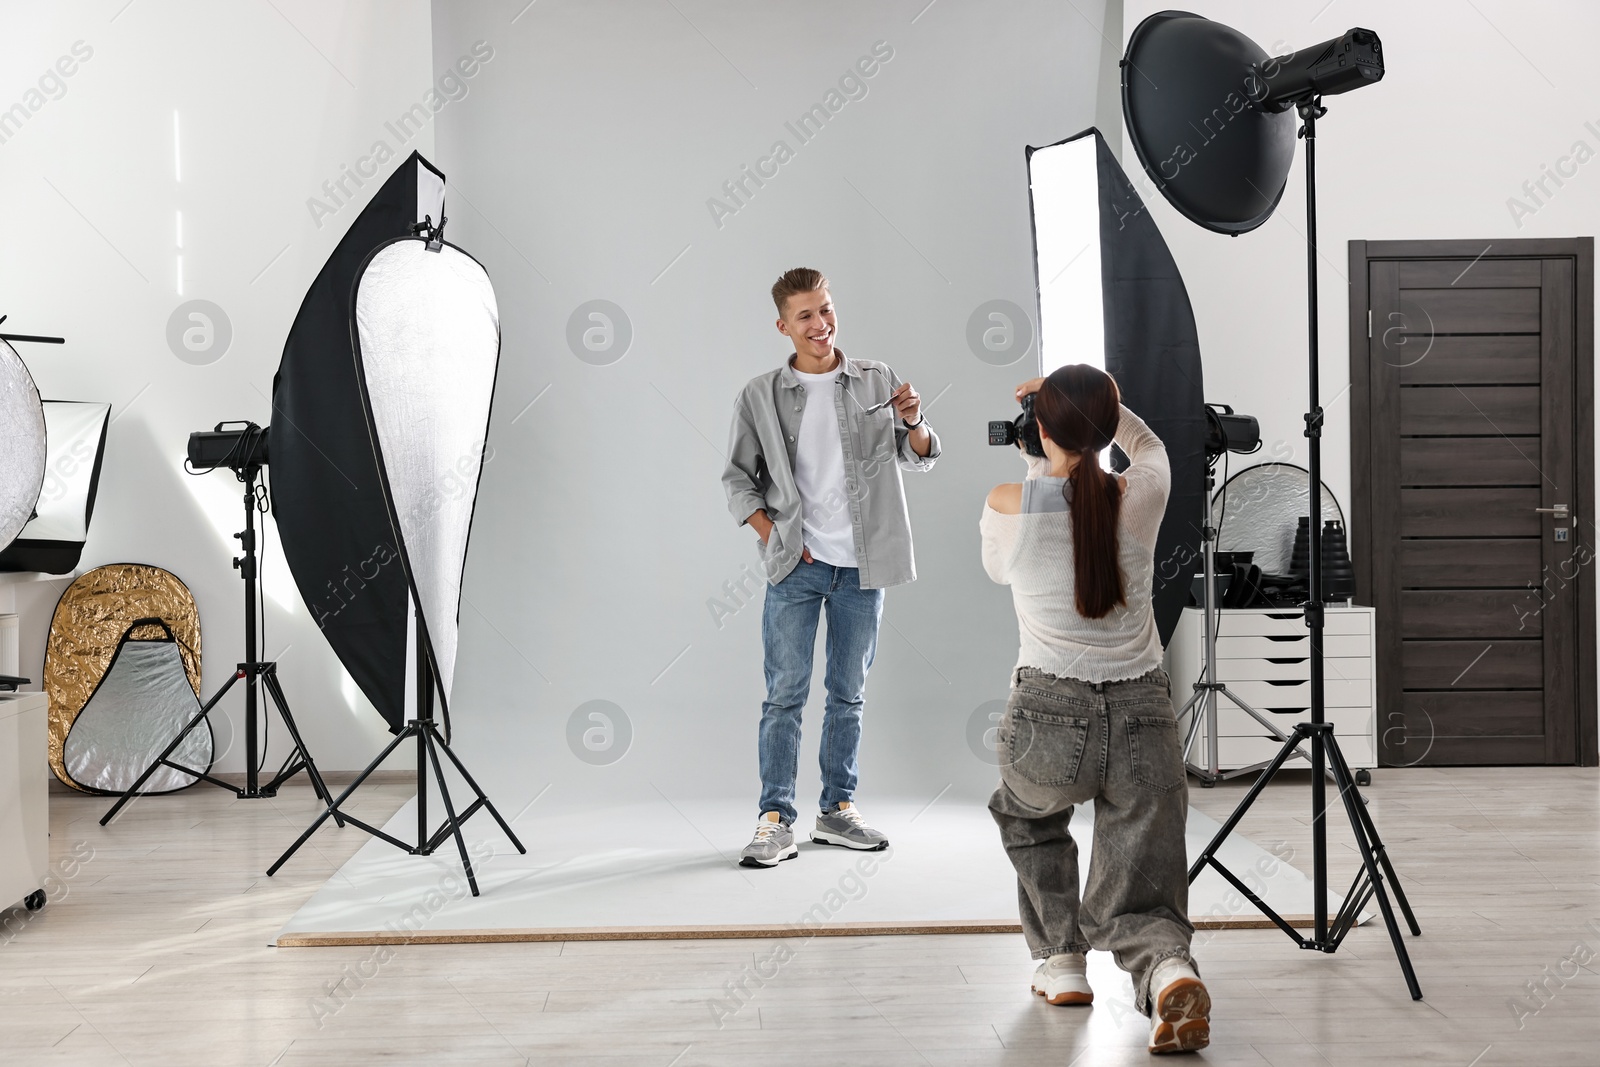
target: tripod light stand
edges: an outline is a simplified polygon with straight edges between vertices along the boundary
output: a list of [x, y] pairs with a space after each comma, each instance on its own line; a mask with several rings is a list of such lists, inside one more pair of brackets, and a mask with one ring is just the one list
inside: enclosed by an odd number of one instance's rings
[[[245, 529], [233, 535], [241, 543], [242, 555], [232, 561], [245, 585], [245, 657], [236, 670], [104, 815], [99, 821], [104, 827], [128, 804], [162, 765], [228, 790], [241, 799], [272, 798], [283, 784], [304, 769], [323, 805], [331, 805], [333, 799], [300, 735], [276, 672], [276, 662], [258, 660], [257, 604], [259, 579], [255, 514], [262, 504], [257, 480], [266, 461], [265, 430], [253, 423], [245, 423], [243, 430], [224, 431], [222, 423], [212, 433], [192, 435], [190, 450], [193, 466], [229, 466], [244, 485]], [[227, 693], [241, 680], [245, 683], [245, 783], [242, 789], [198, 769], [183, 766], [171, 758], [186, 737], [204, 721]], [[259, 779], [258, 734], [260, 689], [283, 722], [294, 744], [280, 768], [265, 785]], [[218, 439], [226, 452], [208, 455], [201, 449], [218, 447]]]
[[[523, 845], [454, 752], [434, 719], [434, 697], [439, 680], [429, 660], [427, 642], [423, 634], [423, 618], [417, 613], [418, 637], [416, 644], [417, 684], [417, 714], [391, 742], [300, 836], [266, 872], [270, 878], [302, 846], [331, 815], [413, 855], [431, 856], [447, 839], [454, 839], [473, 897], [480, 893], [461, 829], [467, 820], [480, 809], [486, 809], [520, 853], [527, 853]], [[408, 739], [416, 741], [417, 811], [416, 843], [412, 845], [343, 811], [341, 805], [358, 790], [392, 752]], [[443, 752], [472, 791], [475, 798], [458, 815], [439, 754]], [[428, 776], [430, 765], [446, 817], [437, 829], [430, 829]]]
[[[520, 853], [527, 851], [450, 746], [450, 709], [460, 635], [459, 610], [477, 486], [483, 463], [500, 350], [498, 309], [492, 284], [481, 263], [442, 237], [446, 219], [427, 214], [405, 234], [362, 246], [370, 235], [421, 209], [420, 204], [443, 205], [443, 177], [414, 156], [415, 167], [402, 167], [357, 220], [308, 295], [292, 332], [276, 387], [286, 398], [315, 396], [331, 405], [297, 428], [315, 452], [345, 458], [363, 482], [306, 497], [334, 505], [300, 513], [294, 534], [297, 577], [337, 570], [343, 561], [327, 547], [360, 528], [378, 549], [350, 573], [349, 600], [320, 612], [319, 624], [342, 659], [363, 669], [361, 685], [397, 736], [266, 872], [274, 875], [331, 815], [413, 855], [428, 855], [453, 838], [474, 896], [480, 892], [462, 833], [463, 823], [485, 808]], [[391, 753], [408, 739], [416, 742], [417, 834], [412, 843], [351, 816], [341, 807]], [[474, 796], [459, 812], [446, 781], [446, 761], [462, 777]], [[430, 775], [446, 814], [440, 828], [429, 826]], [[415, 709], [408, 716], [404, 690], [407, 659], [416, 669]], [[363, 610], [378, 626], [344, 626], [346, 608]], [[438, 476], [443, 469], [470, 491], [443, 491]], [[408, 609], [415, 624], [413, 637], [394, 648], [393, 637], [406, 638]], [[442, 733], [434, 718], [435, 701], [445, 722]], [[331, 328], [343, 314], [344, 332]]]
[[[1220, 431], [1213, 435], [1218, 444], [1207, 446], [1205, 511], [1200, 528], [1202, 540], [1203, 582], [1202, 605], [1204, 658], [1201, 677], [1193, 683], [1194, 693], [1176, 715], [1180, 722], [1186, 714], [1191, 716], [1183, 751], [1188, 771], [1209, 788], [1219, 781], [1264, 769], [1271, 761], [1267, 761], [1222, 772], [1219, 758], [1218, 700], [1223, 697], [1253, 718], [1281, 743], [1290, 739], [1272, 719], [1239, 697], [1218, 676], [1216, 645], [1220, 608], [1216, 601], [1215, 546], [1219, 530], [1212, 525], [1213, 517], [1209, 500], [1214, 483], [1214, 463], [1227, 451], [1253, 451], [1259, 447], [1259, 435], [1253, 435], [1250, 447], [1233, 447], [1226, 430], [1217, 422]], [[1205, 764], [1198, 765], [1189, 758], [1203, 725], [1206, 732]], [[1305, 749], [1296, 747], [1294, 754], [1309, 761], [1311, 757]]]
[[[1199, 226], [1232, 236], [1258, 227], [1271, 215], [1281, 197], [1294, 149], [1288, 108], [1295, 108], [1302, 122], [1298, 135], [1306, 141], [1306, 213], [1309, 404], [1304, 418], [1309, 447], [1311, 515], [1321, 515], [1321, 439], [1324, 417], [1319, 398], [1315, 153], [1316, 120], [1326, 113], [1321, 99], [1379, 81], [1384, 72], [1376, 33], [1359, 28], [1311, 48], [1273, 59], [1240, 32], [1188, 12], [1168, 11], [1149, 16], [1133, 31], [1123, 63], [1123, 105], [1130, 136], [1143, 166], [1173, 206]], [[1190, 883], [1210, 865], [1303, 949], [1334, 953], [1355, 924], [1366, 903], [1375, 896], [1412, 999], [1423, 997], [1388, 895], [1391, 889], [1413, 935], [1421, 932], [1343, 755], [1325, 711], [1321, 537], [1318, 522], [1311, 522], [1309, 596], [1303, 611], [1310, 634], [1311, 723], [1298, 723], [1237, 808], [1189, 868]], [[1305, 938], [1215, 857], [1218, 850], [1286, 761], [1309, 741], [1311, 758], [1313, 933]], [[1331, 774], [1361, 855], [1361, 867], [1330, 922], [1327, 897], [1326, 774]], [[1183, 147], [1202, 129], [1215, 134], [1174, 169], [1172, 145]]]

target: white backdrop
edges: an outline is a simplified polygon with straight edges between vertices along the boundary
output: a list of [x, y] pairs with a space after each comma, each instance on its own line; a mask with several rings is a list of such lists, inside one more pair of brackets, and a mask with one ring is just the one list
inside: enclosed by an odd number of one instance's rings
[[[809, 264], [830, 275], [844, 351], [889, 362], [923, 393], [946, 452], [932, 473], [906, 476], [920, 580], [888, 591], [876, 665], [868, 683], [860, 797], [986, 794], [996, 773], [967, 743], [974, 712], [1005, 694], [1018, 639], [1008, 591], [989, 582], [980, 565], [977, 521], [986, 490], [1022, 470], [1014, 455], [985, 444], [986, 420], [1014, 412], [1010, 391], [1034, 359], [1015, 352], [974, 354], [968, 326], [988, 301], [1034, 302], [1024, 145], [1050, 143], [1116, 114], [1117, 4], [1103, 37], [1104, 4], [915, 2], [873, 4], [520, 3], [435, 5], [435, 65], [484, 39], [497, 56], [463, 105], [440, 118], [438, 160], [452, 181], [450, 234], [487, 265], [498, 292], [505, 335], [500, 380], [466, 580], [455, 704], [461, 750], [510, 812], [551, 781], [563, 796], [615, 799], [738, 793], [756, 802], [756, 727], [763, 695], [759, 566], [752, 532], [734, 527], [719, 482], [734, 396], [747, 379], [778, 364], [792, 349], [776, 332], [768, 289], [782, 269]], [[813, 803], [823, 693], [820, 648], [801, 764], [800, 803]], [[829, 117], [800, 125], [815, 104]], [[745, 181], [737, 201], [723, 185]]]

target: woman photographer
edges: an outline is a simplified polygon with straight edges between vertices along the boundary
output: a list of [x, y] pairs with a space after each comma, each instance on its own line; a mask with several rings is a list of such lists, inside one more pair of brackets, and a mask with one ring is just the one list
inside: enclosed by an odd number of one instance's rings
[[[1201, 1049], [1208, 1044], [1210, 999], [1190, 957], [1185, 836], [1187, 781], [1151, 600], [1154, 549], [1172, 480], [1165, 447], [1143, 421], [1122, 405], [1112, 377], [1081, 363], [1018, 386], [1017, 400], [1030, 396], [1045, 458], [1030, 459], [1027, 481], [997, 486], [989, 495], [980, 523], [984, 567], [995, 582], [1011, 585], [1020, 634], [1020, 651], [998, 737], [1001, 783], [988, 803], [1018, 877], [1021, 924], [1038, 967], [1032, 989], [1053, 1004], [1089, 1004], [1094, 996], [1084, 973], [1088, 948], [1109, 951], [1133, 980], [1137, 1007], [1151, 1017], [1150, 1052], [1159, 1053]], [[1094, 802], [1094, 837], [1086, 889], [1080, 902], [1077, 847], [1068, 829], [1075, 804]], [[1114, 441], [1132, 463], [1121, 476], [1101, 468], [1099, 454]]]

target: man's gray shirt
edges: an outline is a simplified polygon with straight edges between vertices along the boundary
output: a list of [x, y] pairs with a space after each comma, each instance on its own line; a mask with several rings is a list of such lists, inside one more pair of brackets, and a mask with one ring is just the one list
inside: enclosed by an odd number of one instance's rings
[[[941, 452], [939, 439], [927, 423], [931, 446], [926, 457], [917, 455], [909, 443], [910, 432], [892, 405], [868, 414], [868, 410], [888, 398], [902, 383], [892, 369], [879, 361], [853, 360], [837, 349], [842, 369], [835, 385], [834, 401], [846, 469], [845, 499], [804, 502], [811, 508], [849, 507], [861, 588], [883, 588], [912, 581], [916, 578], [909, 517], [900, 471], [929, 471]], [[780, 583], [800, 561], [803, 546], [802, 504], [793, 473], [797, 438], [806, 400], [806, 390], [788, 362], [749, 381], [736, 401], [723, 482], [732, 516], [742, 525], [756, 510], [764, 508], [774, 527], [766, 546], [760, 549], [769, 583]]]

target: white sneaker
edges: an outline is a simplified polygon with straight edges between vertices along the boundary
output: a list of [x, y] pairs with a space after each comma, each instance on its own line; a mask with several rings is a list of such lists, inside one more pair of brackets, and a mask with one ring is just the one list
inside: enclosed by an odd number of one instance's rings
[[758, 822], [753, 838], [741, 853], [740, 866], [770, 868], [785, 860], [796, 859], [798, 852], [791, 827], [779, 821], [777, 812], [765, 813]]
[[1209, 1043], [1209, 1016], [1211, 1001], [1207, 989], [1188, 962], [1178, 957], [1169, 957], [1157, 965], [1151, 983], [1152, 1025], [1148, 1051], [1153, 1054], [1194, 1051], [1207, 1047]]
[[845, 801], [830, 811], [819, 812], [811, 839], [816, 843], [836, 845], [858, 850], [879, 851], [889, 847], [887, 836], [866, 824], [861, 814], [852, 802]]
[[1032, 992], [1045, 998], [1050, 1005], [1087, 1005], [1093, 1002], [1093, 992], [1087, 981], [1085, 959], [1081, 953], [1056, 954], [1039, 965], [1033, 978]]

